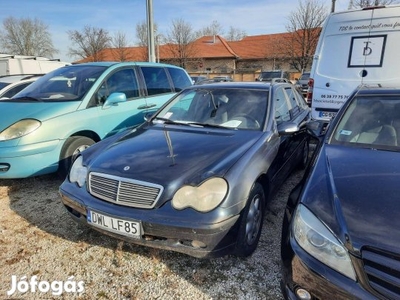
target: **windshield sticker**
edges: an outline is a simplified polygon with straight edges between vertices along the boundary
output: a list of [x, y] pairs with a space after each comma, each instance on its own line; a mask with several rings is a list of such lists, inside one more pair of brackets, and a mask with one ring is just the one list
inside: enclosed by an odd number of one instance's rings
[[382, 67], [387, 35], [379, 35], [377, 36], [368, 36], [352, 37], [351, 42], [348, 63], [348, 68], [355, 67]]
[[343, 135], [350, 136], [352, 133], [352, 131], [348, 130], [344, 130], [344, 129], [340, 131], [340, 134]]

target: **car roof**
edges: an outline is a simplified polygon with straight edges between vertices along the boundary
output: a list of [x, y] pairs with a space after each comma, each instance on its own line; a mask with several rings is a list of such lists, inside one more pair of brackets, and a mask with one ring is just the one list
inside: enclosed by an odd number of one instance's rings
[[400, 95], [400, 86], [398, 87], [386, 87], [377, 85], [373, 86], [369, 85], [371, 86], [362, 86], [357, 89], [356, 94], [359, 95], [372, 95], [370, 96], [377, 95]]
[[96, 66], [109, 67], [113, 66], [117, 67], [122, 66], [120, 67], [127, 66], [136, 66], [134, 65], [141, 66], [156, 66], [161, 67], [159, 66], [167, 67], [171, 67], [180, 68], [180, 67], [173, 65], [161, 63], [149, 62], [123, 62], [108, 61], [104, 62], [95, 62], [79, 63], [71, 65], [69, 65], [73, 67], [76, 66]]
[[24, 80], [35, 78], [42, 76], [44, 75], [42, 74], [28, 74], [30, 75], [24, 74], [26, 75], [14, 75], [0, 76], [0, 82], [9, 83], [13, 83], [18, 82]]
[[280, 83], [258, 82], [215, 82], [217, 83], [212, 83], [201, 85], [194, 85], [186, 89], [215, 89], [232, 88], [253, 89], [268, 90], [273, 86], [291, 86], [291, 84], [289, 83]]

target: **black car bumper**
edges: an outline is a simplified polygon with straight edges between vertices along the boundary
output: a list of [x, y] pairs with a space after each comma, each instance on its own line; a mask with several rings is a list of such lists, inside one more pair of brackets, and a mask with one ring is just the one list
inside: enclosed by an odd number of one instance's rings
[[368, 291], [358, 282], [352, 280], [325, 265], [311, 256], [301, 248], [293, 238], [290, 238], [288, 242], [284, 245], [282, 255], [282, 272], [281, 289], [285, 299], [300, 299], [297, 294], [305, 291], [308, 292], [312, 299], [379, 299], [379, 295], [375, 295]]
[[[107, 235], [132, 243], [161, 249], [175, 251], [199, 258], [206, 258], [219, 257], [231, 253], [235, 249], [239, 214], [234, 216], [220, 222], [212, 224], [206, 224], [202, 225], [193, 220], [189, 223], [183, 224], [184, 223], [177, 224], [167, 217], [163, 218], [149, 217], [145, 215], [138, 216], [132, 216], [136, 220], [140, 220], [142, 231], [140, 239], [132, 238], [93, 226], [88, 223], [87, 216], [87, 211], [88, 207], [64, 190], [60, 189], [60, 193], [62, 202], [73, 219]], [[120, 218], [120, 216], [109, 212], [113, 210], [107, 210], [95, 207], [97, 211]], [[113, 206], [106, 203], [104, 207]]]

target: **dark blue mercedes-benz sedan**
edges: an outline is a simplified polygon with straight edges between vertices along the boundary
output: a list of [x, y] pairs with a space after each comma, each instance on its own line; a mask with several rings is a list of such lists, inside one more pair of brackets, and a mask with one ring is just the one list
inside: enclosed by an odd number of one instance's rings
[[[320, 142], [312, 162], [305, 173], [304, 180], [291, 192], [285, 212], [282, 235], [282, 289], [286, 299], [400, 299], [400, 106], [400, 89], [376, 87], [362, 87], [354, 92], [331, 123], [325, 134], [319, 136]], [[309, 128], [318, 123], [309, 122]], [[314, 129], [323, 128], [315, 125]]]
[[140, 126], [109, 138], [88, 148], [76, 158], [69, 175], [60, 188], [62, 201], [71, 216], [104, 233], [133, 243], [180, 252], [197, 257], [214, 257], [231, 253], [243, 257], [251, 255], [257, 246], [263, 223], [266, 203], [294, 168], [306, 166], [309, 149], [309, 139], [304, 127], [311, 112], [303, 99], [292, 84], [242, 83], [218, 83], [189, 87], [173, 98]]

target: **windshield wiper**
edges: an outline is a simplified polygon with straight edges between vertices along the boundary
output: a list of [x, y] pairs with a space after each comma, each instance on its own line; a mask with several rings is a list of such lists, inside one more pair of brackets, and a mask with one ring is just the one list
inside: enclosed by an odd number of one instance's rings
[[160, 117], [156, 117], [153, 119], [163, 121], [165, 125], [166, 124], [178, 124], [182, 125], [181, 124], [185, 125], [185, 123], [177, 122], [173, 120], [166, 118]]
[[14, 100], [31, 101], [44, 102], [40, 99], [28, 96], [22, 96], [24, 97], [10, 98], [9, 100], [13, 101]]
[[205, 123], [195, 122], [189, 122], [185, 124], [188, 124], [186, 125], [195, 126], [202, 127], [219, 128], [228, 129], [228, 127], [216, 124]]

